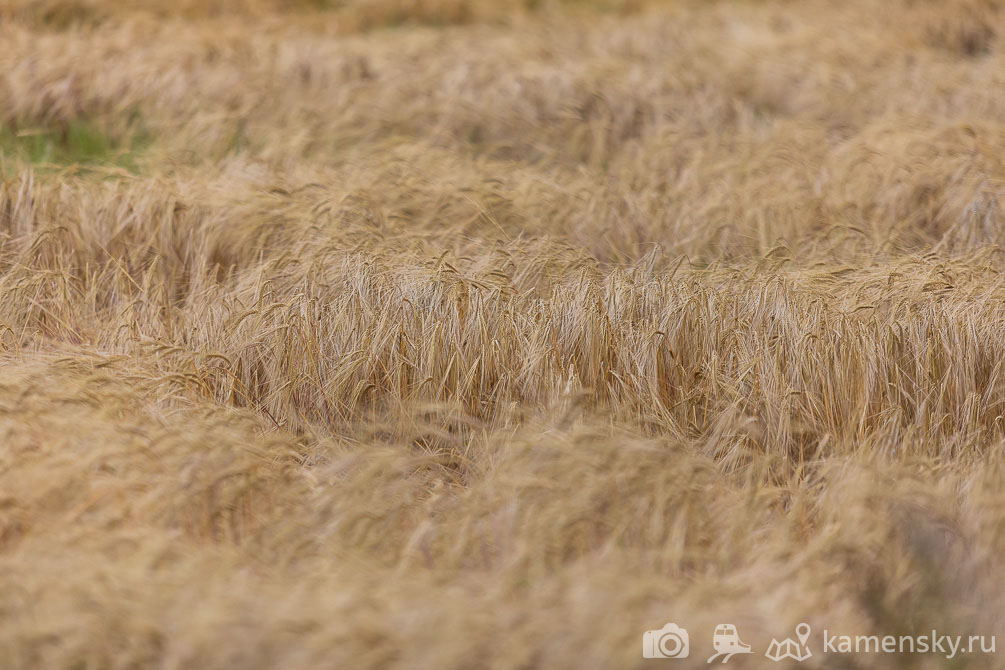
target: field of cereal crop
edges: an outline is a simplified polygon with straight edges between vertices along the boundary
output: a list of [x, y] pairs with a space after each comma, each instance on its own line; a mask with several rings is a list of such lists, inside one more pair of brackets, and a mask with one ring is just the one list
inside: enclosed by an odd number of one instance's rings
[[[829, 635], [978, 635], [1005, 635], [1005, 252], [1005, 1], [663, 0], [2, 0], [0, 14], [0, 670], [207, 669], [518, 669], [708, 667], [716, 624], [733, 623], [754, 654], [730, 661], [739, 667], [868, 668], [1005, 668], [986, 648], [890, 654], [825, 648]], [[690, 632], [690, 656], [672, 661], [643, 659], [644, 633], [673, 622]], [[812, 657], [775, 663], [763, 655], [805, 621]]]

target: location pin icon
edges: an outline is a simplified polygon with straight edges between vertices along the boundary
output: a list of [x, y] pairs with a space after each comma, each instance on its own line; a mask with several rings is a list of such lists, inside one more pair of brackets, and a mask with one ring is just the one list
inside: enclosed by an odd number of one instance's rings
[[802, 646], [805, 647], [808, 638], [810, 633], [810, 626], [806, 623], [800, 623], [796, 628], [796, 632], [799, 640]]

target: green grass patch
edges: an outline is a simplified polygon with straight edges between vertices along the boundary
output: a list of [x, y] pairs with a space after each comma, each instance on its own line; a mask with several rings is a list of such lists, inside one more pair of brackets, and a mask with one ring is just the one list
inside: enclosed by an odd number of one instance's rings
[[85, 120], [75, 120], [65, 124], [37, 127], [0, 124], [0, 162], [5, 168], [16, 163], [27, 163], [42, 169], [50, 168], [54, 169], [108, 167], [120, 168], [132, 172], [138, 172], [137, 160], [143, 150], [151, 141], [149, 134], [136, 128], [138, 124], [132, 118], [123, 135], [112, 135], [103, 131], [95, 123]]

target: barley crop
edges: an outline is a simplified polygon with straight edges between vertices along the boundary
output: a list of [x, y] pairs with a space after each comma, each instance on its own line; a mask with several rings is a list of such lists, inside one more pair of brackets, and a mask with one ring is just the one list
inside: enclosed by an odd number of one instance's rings
[[639, 649], [643, 633], [673, 621], [690, 631], [690, 657], [667, 663], [706, 668], [717, 624], [732, 623], [754, 651], [744, 667], [776, 666], [763, 653], [805, 621], [813, 628], [805, 668], [1005, 668], [995, 653], [827, 653], [821, 635], [979, 635], [1005, 644], [1005, 184], [1005, 3], [995, 0], [848, 2], [765, 0], [183, 0], [2, 0], [0, 17], [0, 669], [657, 668]]

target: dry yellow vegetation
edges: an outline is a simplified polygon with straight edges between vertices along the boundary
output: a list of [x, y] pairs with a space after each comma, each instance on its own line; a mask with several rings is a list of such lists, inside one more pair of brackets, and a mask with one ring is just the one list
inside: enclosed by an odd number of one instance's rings
[[690, 631], [691, 656], [666, 665], [706, 668], [716, 624], [731, 622], [757, 653], [731, 664], [766, 668], [765, 649], [804, 621], [813, 626], [807, 668], [1005, 668], [995, 654], [825, 654], [820, 635], [1005, 635], [1005, 459], [1005, 3], [989, 0], [924, 1], [324, 0], [5, 0], [0, 14], [0, 669], [251, 668], [664, 668], [641, 657], [642, 633], [673, 621]]

